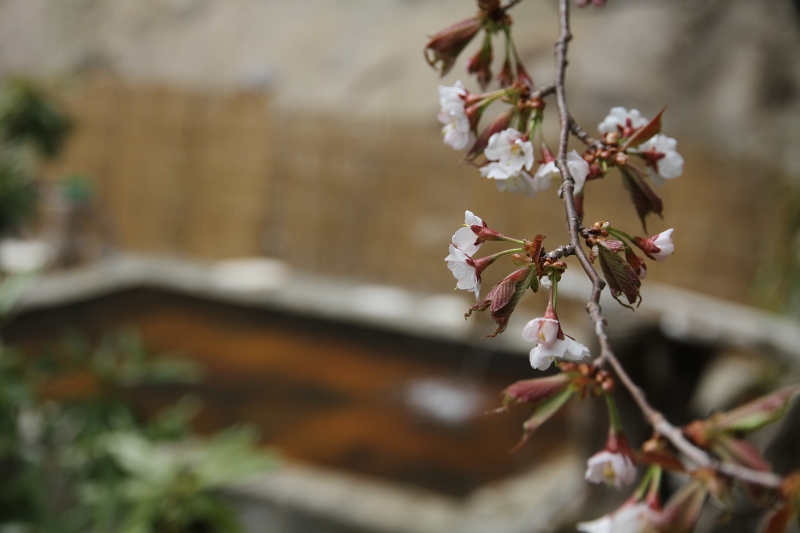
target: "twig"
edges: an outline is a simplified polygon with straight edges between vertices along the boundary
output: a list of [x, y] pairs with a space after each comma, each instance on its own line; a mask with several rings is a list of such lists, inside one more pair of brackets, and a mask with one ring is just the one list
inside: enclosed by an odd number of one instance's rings
[[569, 256], [575, 254], [575, 248], [573, 244], [569, 244], [565, 245], [562, 245], [558, 247], [550, 252], [544, 254], [544, 261], [555, 261], [563, 257]]
[[577, 123], [574, 118], [570, 115], [569, 120], [570, 132], [587, 145], [591, 147], [595, 147], [601, 150], [604, 146], [603, 142], [592, 137], [580, 126]]
[[556, 89], [556, 84], [546, 85], [541, 87], [537, 90], [531, 93], [530, 97], [533, 101], [533, 99], [540, 99], [555, 93]]
[[704, 451], [693, 444], [684, 436], [681, 430], [667, 421], [665, 417], [648, 403], [643, 392], [632, 380], [616, 357], [610, 344], [600, 303], [600, 297], [605, 284], [589, 260], [580, 244], [581, 222], [576, 212], [574, 198], [574, 181], [565, 162], [570, 132], [589, 145], [596, 141], [578, 126], [569, 114], [565, 93], [565, 76], [567, 63], [567, 46], [572, 37], [569, 22], [569, 0], [559, 0], [559, 36], [555, 46], [556, 54], [555, 91], [558, 105], [560, 124], [560, 134], [556, 164], [562, 176], [561, 194], [564, 200], [569, 227], [570, 245], [574, 247], [574, 252], [586, 274], [592, 282], [592, 293], [586, 308], [595, 326], [595, 332], [600, 345], [600, 355], [593, 364], [598, 367], [607, 363], [613, 368], [619, 379], [631, 395], [646, 419], [657, 433], [663, 436], [697, 468], [711, 468], [723, 474], [766, 487], [777, 488], [781, 483], [781, 478], [773, 473], [754, 470], [737, 464], [716, 461]]

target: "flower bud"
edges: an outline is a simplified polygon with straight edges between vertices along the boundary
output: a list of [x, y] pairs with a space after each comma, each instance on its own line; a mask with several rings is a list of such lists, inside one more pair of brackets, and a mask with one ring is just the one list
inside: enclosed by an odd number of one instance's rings
[[511, 404], [530, 403], [536, 403], [545, 401], [555, 396], [570, 386], [570, 376], [565, 373], [555, 375], [543, 378], [530, 379], [516, 382], [503, 391], [503, 403], [507, 406]]
[[604, 144], [610, 145], [614, 145], [618, 144], [619, 138], [619, 133], [616, 131], [606, 133], [603, 137]]
[[516, 64], [517, 76], [517, 80], [528, 88], [529, 90], [533, 90], [534, 84], [533, 80], [527, 72], [521, 62], [518, 61]]
[[497, 78], [499, 86], [503, 88], [507, 87], [511, 85], [513, 81], [513, 77], [512, 66], [510, 60], [506, 59], [500, 72], [499, 73]]
[[468, 73], [477, 75], [477, 79], [480, 86], [485, 90], [491, 82], [492, 77], [491, 66], [493, 55], [490, 37], [487, 35], [487, 44], [473, 56], [467, 60], [466, 67]]
[[451, 69], [458, 56], [480, 30], [484, 23], [483, 17], [475, 16], [451, 25], [432, 36], [425, 48], [426, 59], [431, 66], [440, 70], [442, 77]]
[[674, 244], [671, 237], [674, 229], [670, 229], [646, 239], [639, 237], [634, 237], [633, 242], [639, 248], [651, 259], [662, 262], [666, 260], [667, 257], [673, 253], [674, 249]]

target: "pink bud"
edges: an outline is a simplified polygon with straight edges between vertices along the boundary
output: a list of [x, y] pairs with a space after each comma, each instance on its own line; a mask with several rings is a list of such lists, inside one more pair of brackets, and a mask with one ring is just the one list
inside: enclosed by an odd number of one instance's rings
[[671, 237], [674, 229], [669, 229], [659, 234], [652, 236], [647, 239], [640, 237], [634, 237], [633, 242], [638, 247], [650, 258], [661, 262], [665, 261], [667, 257], [673, 253], [674, 249], [674, 244]]
[[482, 258], [476, 259], [469, 258], [466, 263], [475, 268], [475, 273], [478, 280], [480, 280], [481, 275], [484, 270], [496, 260], [497, 256], [487, 256]]
[[476, 233], [478, 242], [493, 241], [501, 241], [506, 238], [500, 233], [492, 229], [485, 226], [476, 226], [471, 227], [472, 231]]
[[503, 88], [507, 87], [512, 84], [513, 80], [513, 76], [512, 67], [510, 62], [507, 58], [501, 70], [498, 75], [497, 79], [500, 87]]
[[468, 73], [477, 75], [477, 79], [481, 87], [485, 90], [488, 86], [492, 78], [491, 65], [493, 57], [493, 53], [491, 45], [491, 41], [489, 41], [489, 45], [484, 47], [480, 50], [466, 62], [466, 68]]
[[570, 383], [570, 376], [564, 372], [556, 375], [543, 378], [525, 380], [516, 382], [503, 391], [504, 399], [504, 404], [515, 403], [537, 403], [548, 399], [556, 395], [567, 388]]
[[456, 23], [440, 31], [433, 36], [425, 48], [426, 59], [431, 66], [440, 69], [442, 77], [451, 69], [458, 56], [480, 30], [484, 22], [482, 17], [475, 16]]
[[517, 80], [524, 85], [530, 90], [533, 90], [534, 84], [533, 80], [527, 72], [521, 62], [516, 62], [517, 76]]

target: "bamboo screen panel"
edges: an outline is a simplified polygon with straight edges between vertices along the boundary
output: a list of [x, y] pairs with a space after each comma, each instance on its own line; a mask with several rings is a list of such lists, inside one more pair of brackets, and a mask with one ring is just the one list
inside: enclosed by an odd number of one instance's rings
[[[454, 281], [443, 263], [450, 237], [462, 220], [465, 207], [472, 210], [501, 232], [525, 238], [542, 232], [550, 249], [566, 241], [563, 209], [554, 188], [534, 199], [496, 192], [494, 185], [468, 166], [458, 166], [460, 155], [443, 145], [434, 119], [422, 123], [271, 112], [269, 94], [254, 92], [210, 93], [154, 86], [129, 85], [107, 78], [89, 80], [63, 97], [78, 126], [61, 160], [47, 170], [52, 177], [65, 172], [82, 172], [93, 176], [121, 247], [131, 251], [177, 254], [205, 259], [266, 255], [283, 259], [298, 270], [437, 291], [451, 289]], [[650, 278], [728, 298], [745, 300], [759, 259], [744, 243], [753, 241], [757, 235], [775, 235], [768, 229], [780, 220], [780, 212], [769, 207], [780, 195], [779, 181], [756, 165], [725, 163], [683, 144], [687, 173], [659, 190], [665, 200], [665, 220], [650, 218], [651, 233], [675, 226], [676, 253], [666, 267], [651, 265]], [[612, 174], [605, 181], [588, 183], [587, 219], [590, 223], [608, 213], [619, 213], [613, 223], [641, 234], [641, 228], [618, 178]]]

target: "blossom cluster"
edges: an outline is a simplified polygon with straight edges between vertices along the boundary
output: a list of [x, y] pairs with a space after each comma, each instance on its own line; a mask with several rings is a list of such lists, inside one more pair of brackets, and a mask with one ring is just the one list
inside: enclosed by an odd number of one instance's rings
[[[688, 469], [674, 438], [675, 432], [715, 460], [765, 473], [769, 467], [756, 448], [741, 437], [779, 419], [800, 387], [789, 387], [734, 410], [693, 422], [672, 433], [661, 431], [635, 451], [628, 441], [613, 396], [616, 378], [603, 368], [610, 355], [599, 305], [600, 271], [614, 299], [629, 309], [642, 302], [641, 288], [648, 271], [646, 259], [663, 263], [675, 250], [672, 228], [647, 237], [636, 236], [603, 220], [584, 226], [583, 206], [588, 182], [604, 178], [616, 169], [646, 232], [649, 215], [662, 215], [663, 204], [654, 187], [683, 175], [684, 159], [677, 150], [677, 141], [661, 133], [663, 109], [650, 120], [637, 110], [614, 106], [598, 126], [598, 138], [591, 137], [562, 109], [562, 135], [573, 135], [585, 144], [583, 150], [567, 150], [561, 142], [558, 158], [550, 151], [542, 130], [546, 98], [557, 90], [556, 85], [536, 87], [521, 62], [513, 41], [508, 9], [517, 2], [478, 0], [479, 14], [451, 26], [434, 35], [426, 48], [427, 61], [445, 75], [471, 40], [483, 30], [483, 45], [466, 63], [468, 74], [474, 74], [483, 92], [471, 93], [463, 83], [439, 87], [439, 115], [445, 144], [464, 153], [464, 161], [477, 167], [481, 176], [494, 181], [500, 191], [523, 192], [529, 196], [548, 190], [555, 181], [566, 202], [570, 228], [570, 242], [547, 252], [542, 234], [530, 239], [512, 238], [493, 229], [481, 218], [466, 210], [463, 226], [454, 233], [445, 260], [456, 279], [457, 288], [473, 292], [477, 301], [464, 316], [488, 310], [497, 328], [488, 338], [503, 333], [524, 294], [544, 288], [550, 293], [544, 315], [527, 322], [520, 335], [531, 344], [530, 366], [539, 372], [557, 366], [557, 374], [515, 382], [503, 392], [503, 408], [525, 404], [533, 411], [523, 425], [522, 443], [571, 399], [604, 398], [610, 423], [605, 447], [587, 459], [585, 479], [593, 483], [602, 483], [619, 490], [641, 481], [623, 506], [595, 520], [577, 524], [583, 533], [691, 533], [707, 498], [713, 496], [722, 502], [732, 500], [733, 478], [712, 467]], [[593, 361], [588, 347], [566, 333], [558, 315], [558, 287], [568, 266], [564, 259], [577, 254], [596, 289], [588, 306], [604, 351]], [[800, 513], [800, 472], [786, 476], [772, 497], [773, 507], [765, 521], [765, 533], [783, 531]], [[514, 268], [482, 297], [481, 275], [502, 257], [509, 257]], [[662, 472], [679, 472], [690, 480], [663, 505], [660, 500]], [[495, 78], [491, 71], [494, 35], [504, 35], [506, 54], [502, 69]], [[513, 247], [477, 257], [485, 242], [513, 243]], [[496, 102], [506, 107], [483, 127], [481, 118]], [[618, 365], [613, 368], [631, 393], [637, 392]], [[766, 500], [763, 489], [751, 483], [744, 488]], [[500, 88], [485, 92], [494, 79]], [[590, 253], [584, 255], [579, 240], [584, 241]], [[592, 4], [601, 8], [606, 0], [591, 0]], [[589, 5], [590, 0], [576, 0], [579, 6]]]

